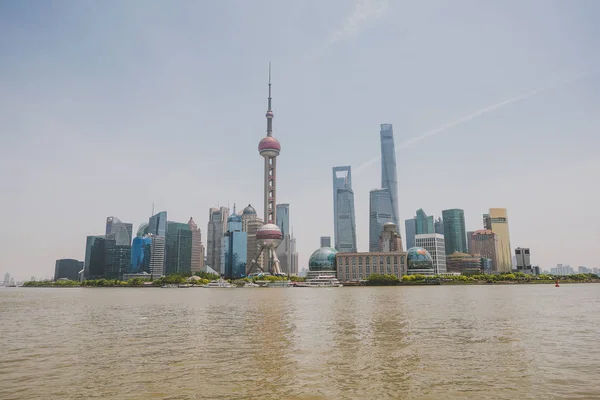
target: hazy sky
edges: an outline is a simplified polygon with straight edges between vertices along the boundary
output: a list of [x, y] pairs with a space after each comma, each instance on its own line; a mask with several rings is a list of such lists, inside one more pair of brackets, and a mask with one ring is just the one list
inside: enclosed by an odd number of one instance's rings
[[273, 63], [274, 134], [283, 145], [278, 164], [278, 203], [291, 203], [291, 218], [303, 268], [320, 237], [333, 234], [331, 167], [352, 164], [359, 250], [368, 250], [368, 191], [380, 186], [379, 124], [393, 123], [397, 150], [401, 220], [412, 217], [418, 208], [437, 216], [446, 208], [464, 208], [469, 231], [481, 228], [481, 215], [491, 207], [507, 207], [512, 247], [531, 247], [532, 261], [546, 270], [557, 263], [600, 267], [597, 250], [600, 239], [599, 196], [600, 156], [600, 48], [600, 1], [503, 0], [409, 1], [378, 0], [228, 1], [0, 1], [0, 208], [5, 229], [0, 230], [0, 273], [9, 272], [19, 278], [52, 276], [55, 258], [84, 258], [86, 235], [103, 234], [106, 216], [113, 215], [136, 226], [147, 220], [152, 209], [168, 211], [169, 220], [186, 222], [192, 215], [201, 228], [205, 244], [209, 207], [237, 203], [238, 211], [250, 202], [262, 213], [262, 161], [256, 146], [265, 133], [268, 61]]

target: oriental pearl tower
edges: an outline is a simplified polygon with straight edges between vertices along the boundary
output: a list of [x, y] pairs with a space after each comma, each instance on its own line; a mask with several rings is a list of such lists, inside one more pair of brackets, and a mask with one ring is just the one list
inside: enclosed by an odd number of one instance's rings
[[[281, 275], [281, 271], [280, 262], [276, 253], [276, 249], [282, 241], [282, 233], [280, 229], [276, 224], [276, 161], [281, 149], [279, 141], [272, 136], [272, 122], [274, 115], [272, 110], [271, 85], [271, 67], [269, 63], [268, 100], [268, 109], [266, 113], [267, 125], [267, 135], [259, 142], [258, 149], [259, 153], [264, 159], [264, 219], [265, 225], [258, 229], [256, 234], [257, 242], [260, 247], [256, 256], [251, 262], [247, 270], [247, 275], [256, 267], [264, 272], [266, 270], [274, 275]], [[265, 252], [265, 264], [264, 269], [256, 263], [262, 252]]]

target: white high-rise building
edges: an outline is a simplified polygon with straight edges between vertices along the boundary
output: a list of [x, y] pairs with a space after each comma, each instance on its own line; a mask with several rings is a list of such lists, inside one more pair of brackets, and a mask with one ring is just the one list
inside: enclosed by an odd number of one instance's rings
[[150, 273], [155, 279], [164, 275], [165, 259], [165, 237], [157, 235], [151, 235], [152, 240], [151, 247], [150, 269]]
[[518, 272], [524, 272], [531, 271], [532, 267], [530, 259], [530, 248], [521, 248], [519, 247], [515, 249], [515, 259], [514, 264]]
[[436, 233], [432, 233], [430, 234], [421, 234], [415, 235], [415, 246], [423, 248], [429, 252], [432, 258], [434, 270], [435, 274], [446, 273], [446, 264], [445, 243], [443, 235]]

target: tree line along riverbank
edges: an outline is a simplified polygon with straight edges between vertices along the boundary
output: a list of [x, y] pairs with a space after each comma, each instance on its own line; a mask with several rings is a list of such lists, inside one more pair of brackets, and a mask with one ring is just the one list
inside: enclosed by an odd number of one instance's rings
[[[600, 277], [595, 274], [578, 274], [562, 276], [544, 274], [536, 276], [519, 273], [507, 273], [503, 274], [486, 274], [447, 276], [406, 275], [400, 278], [394, 275], [382, 274], [372, 274], [360, 284], [367, 286], [396, 286], [419, 285], [472, 285], [495, 284], [554, 284], [557, 280], [561, 283], [600, 283]], [[25, 282], [22, 286], [29, 287], [160, 287], [166, 285], [191, 284], [200, 286], [220, 278], [219, 275], [200, 272], [193, 275], [189, 274], [175, 274], [154, 279], [133, 278], [127, 281], [123, 281], [115, 279], [103, 279], [79, 281], [67, 280], [49, 281], [51, 280]], [[242, 285], [246, 282], [250, 282], [258, 280], [288, 280], [286, 276], [263, 276], [259, 278], [246, 278], [227, 281], [233, 284]], [[299, 282], [306, 281], [304, 277], [291, 276], [289, 280]]]
[[365, 280], [364, 284], [368, 286], [420, 285], [457, 285], [480, 284], [554, 284], [557, 280], [561, 283], [600, 283], [600, 277], [595, 274], [578, 274], [563, 276], [545, 274], [537, 275], [529, 275], [517, 272], [518, 273], [490, 274], [482, 274], [450, 276], [442, 275], [438, 276], [412, 275], [406, 275], [399, 279], [396, 275], [372, 274]]
[[[173, 285], [188, 284], [200, 286], [209, 283], [210, 281], [220, 279], [220, 275], [202, 272], [198, 272], [194, 274], [174, 274], [154, 279], [146, 279], [137, 277], [124, 281], [116, 279], [102, 279], [77, 281], [62, 279], [55, 281], [50, 280], [32, 281], [28, 281], [23, 284], [24, 287], [160, 287], [166, 285]], [[233, 284], [242, 285], [247, 282], [253, 282], [257, 280], [266, 281], [288, 280], [288, 276], [260, 276], [262, 277], [245, 278], [227, 281]], [[289, 278], [292, 281], [304, 281], [306, 278], [293, 276]]]

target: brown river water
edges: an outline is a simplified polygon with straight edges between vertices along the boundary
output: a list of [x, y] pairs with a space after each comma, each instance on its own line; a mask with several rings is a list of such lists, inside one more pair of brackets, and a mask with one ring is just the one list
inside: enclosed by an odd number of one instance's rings
[[165, 289], [146, 288], [0, 288], [0, 399], [385, 399], [600, 399], [600, 284], [564, 284], [559, 288], [549, 285], [392, 287], [319, 289], [315, 288]]

